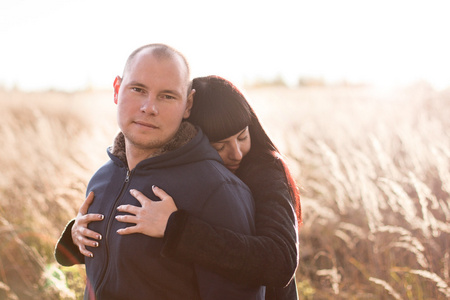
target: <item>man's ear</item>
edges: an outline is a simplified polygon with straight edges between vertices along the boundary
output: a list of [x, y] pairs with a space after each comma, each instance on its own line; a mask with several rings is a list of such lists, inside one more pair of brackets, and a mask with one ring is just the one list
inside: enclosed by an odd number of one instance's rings
[[120, 85], [122, 80], [120, 76], [116, 76], [116, 77], [113, 84], [114, 90], [114, 103], [117, 104], [118, 102], [118, 96]]
[[187, 98], [186, 110], [185, 111], [183, 117], [185, 119], [187, 119], [190, 115], [193, 104], [194, 99], [195, 89], [192, 89]]

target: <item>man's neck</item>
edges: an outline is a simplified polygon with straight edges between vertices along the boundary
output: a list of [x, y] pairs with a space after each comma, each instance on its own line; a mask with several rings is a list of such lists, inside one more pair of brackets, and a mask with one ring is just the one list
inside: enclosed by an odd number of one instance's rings
[[117, 135], [111, 148], [111, 153], [127, 164], [130, 170], [134, 169], [138, 163], [148, 158], [157, 156], [178, 149], [190, 141], [197, 133], [197, 129], [191, 124], [187, 122], [183, 122], [174, 138], [161, 148], [152, 149], [152, 152], [147, 149], [140, 149], [129, 142], [121, 132]]
[[132, 145], [126, 139], [125, 141], [126, 157], [129, 170], [133, 170], [139, 162], [140, 162], [155, 155], [160, 149], [155, 149], [151, 151], [150, 152], [147, 148], [146, 150], [140, 149]]

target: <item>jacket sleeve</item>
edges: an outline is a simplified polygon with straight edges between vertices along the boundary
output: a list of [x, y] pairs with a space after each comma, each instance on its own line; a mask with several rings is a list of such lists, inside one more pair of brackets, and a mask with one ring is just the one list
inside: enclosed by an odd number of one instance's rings
[[76, 219], [72, 219], [66, 226], [59, 239], [56, 245], [55, 252], [55, 257], [57, 262], [63, 266], [71, 266], [75, 264], [84, 264], [84, 257], [79, 251], [78, 247], [73, 243], [71, 235], [71, 230], [74, 223]]
[[163, 255], [190, 261], [202, 266], [236, 282], [257, 285], [265, 285], [275, 287], [285, 287], [293, 277], [298, 263], [298, 251], [297, 220], [283, 171], [279, 168], [260, 166], [250, 173], [251, 179], [243, 181], [249, 185], [255, 201], [255, 214], [256, 236], [238, 233], [228, 229], [212, 225], [181, 210], [172, 214], [167, 225], [164, 240]]

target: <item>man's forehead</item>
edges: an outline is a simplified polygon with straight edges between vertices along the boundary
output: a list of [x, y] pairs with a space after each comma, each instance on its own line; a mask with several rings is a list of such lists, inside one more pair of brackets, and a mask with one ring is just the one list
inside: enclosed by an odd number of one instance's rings
[[139, 52], [127, 62], [127, 66], [129, 67], [143, 60], [148, 59], [152, 59], [156, 61], [163, 62], [173, 62], [175, 67], [184, 71], [187, 76], [188, 68], [183, 59], [176, 53], [161, 53], [161, 52], [151, 48], [147, 48], [143, 49]]
[[186, 68], [183, 68], [183, 64], [175, 57], [159, 57], [150, 52], [137, 55], [131, 60], [124, 71], [123, 78], [123, 84], [138, 84], [147, 88], [158, 87], [162, 89], [175, 91], [182, 96], [187, 95], [189, 91], [190, 83], [189, 79], [186, 73]]
[[181, 73], [180, 76], [183, 77], [183, 81], [189, 84], [190, 81], [187, 67], [182, 59], [179, 55], [158, 55], [158, 53], [155, 53], [154, 49], [143, 49], [127, 62], [124, 72], [123, 77], [128, 73], [134, 71], [138, 69], [150, 61], [157, 64], [165, 64], [167, 67], [172, 69], [173, 71]]

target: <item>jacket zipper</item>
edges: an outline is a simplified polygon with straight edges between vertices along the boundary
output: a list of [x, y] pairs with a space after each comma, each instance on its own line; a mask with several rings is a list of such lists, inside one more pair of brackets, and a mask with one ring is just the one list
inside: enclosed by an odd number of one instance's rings
[[114, 219], [114, 211], [116, 207], [119, 200], [122, 196], [128, 185], [130, 179], [131, 173], [131, 171], [127, 169], [126, 177], [123, 184], [122, 188], [118, 196], [115, 200], [114, 204], [110, 212], [110, 215], [106, 229], [105, 238], [105, 242], [104, 242], [106, 253], [106, 263], [102, 271], [100, 278], [98, 287], [95, 292], [96, 296], [97, 297], [98, 297], [98, 293], [102, 288], [105, 283], [106, 282], [103, 282], [106, 275], [109, 264], [109, 251], [108, 238], [111, 226]]

